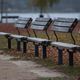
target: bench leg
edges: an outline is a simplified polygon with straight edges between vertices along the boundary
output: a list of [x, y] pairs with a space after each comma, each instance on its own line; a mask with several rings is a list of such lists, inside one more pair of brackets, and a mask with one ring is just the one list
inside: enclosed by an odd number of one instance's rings
[[27, 46], [27, 42], [23, 42], [23, 53], [26, 53], [27, 52], [27, 48], [26, 50]]
[[11, 49], [11, 40], [12, 39], [8, 38], [8, 49]]
[[46, 47], [44, 44], [42, 47], [43, 51], [42, 49], [43, 59], [47, 58]]
[[20, 51], [21, 51], [21, 42], [19, 41], [17, 41], [17, 50]]
[[73, 52], [69, 51], [68, 50], [69, 54], [69, 66], [73, 66]]
[[39, 45], [35, 45], [35, 57], [38, 57], [39, 55]]
[[62, 50], [60, 49], [58, 49], [58, 63], [59, 65], [63, 64], [62, 54]]

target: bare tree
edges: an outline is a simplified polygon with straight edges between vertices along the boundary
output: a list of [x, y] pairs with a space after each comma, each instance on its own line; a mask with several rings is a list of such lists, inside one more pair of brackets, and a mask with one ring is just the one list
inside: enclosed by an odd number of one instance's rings
[[38, 8], [39, 8], [40, 12], [40, 17], [43, 17], [42, 12], [43, 14], [43, 11], [47, 10], [47, 8], [52, 6], [54, 4], [58, 2], [60, 0], [31, 0], [32, 6], [34, 6]]
[[0, 3], [1, 7], [0, 5], [1, 9], [1, 22], [2, 24], [2, 20], [3, 12], [3, 0], [0, 0]]
[[6, 23], [7, 21], [7, 4], [8, 0], [2, 0], [0, 1], [1, 7], [0, 5], [1, 9], [1, 24], [3, 21], [3, 13], [6, 13]]

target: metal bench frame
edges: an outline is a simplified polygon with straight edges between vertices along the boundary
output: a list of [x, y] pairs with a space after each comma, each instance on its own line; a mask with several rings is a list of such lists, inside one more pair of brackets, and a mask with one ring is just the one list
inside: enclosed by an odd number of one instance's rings
[[[46, 34], [49, 40], [49, 37], [47, 33], [47, 30], [50, 25], [52, 22], [51, 18], [36, 18], [34, 22], [32, 24], [31, 29], [32, 29], [35, 36], [35, 37], [36, 38], [32, 37], [27, 38], [29, 42], [33, 42], [33, 43], [35, 47], [35, 57], [38, 57], [39, 55], [39, 47], [41, 44], [42, 48], [42, 56], [44, 60], [47, 56], [46, 52], [46, 48], [49, 44], [50, 46], [51, 41], [46, 39], [39, 38], [38, 39], [37, 34], [35, 30], [37, 30], [45, 31]], [[38, 29], [38, 27], [42, 27], [40, 28]], [[46, 24], [43, 24], [44, 23]], [[35, 26], [36, 26], [36, 27], [35, 28]], [[41, 28], [42, 28], [42, 29], [41, 30]]]
[[[51, 44], [53, 47], [55, 46], [56, 47], [58, 48], [58, 64], [63, 64], [63, 59], [62, 59], [62, 52], [64, 48], [67, 48], [69, 54], [69, 64], [70, 66], [73, 66], [73, 54], [75, 52], [75, 50], [79, 50], [80, 49], [80, 46], [77, 45], [75, 45], [76, 42], [75, 42], [75, 40], [73, 36], [72, 33], [76, 25], [77, 25], [78, 21], [77, 19], [72, 19], [72, 22], [70, 18], [67, 19], [67, 18], [59, 18], [55, 20], [51, 30], [53, 30], [54, 33], [56, 38], [56, 42], [53, 42]], [[63, 42], [58, 42], [58, 37], [57, 35], [56, 32], [71, 33], [71, 36], [74, 42], [74, 44], [64, 43]], [[66, 23], [68, 26], [67, 26], [63, 24], [62, 26], [62, 23]], [[68, 28], [67, 31], [65, 30], [64, 29], [65, 27]], [[56, 27], [60, 27], [59, 29], [57, 28], [57, 29], [55, 29]], [[61, 27], [63, 27], [63, 30], [62, 29], [60, 30]], [[56, 26], [55, 23], [57, 23]], [[69, 25], [71, 23], [71, 25]], [[71, 22], [70, 21], [71, 21]], [[68, 24], [69, 23], [69, 24]], [[63, 26], [64, 25], [64, 26]], [[71, 46], [71, 47], [70, 47]]]
[[[8, 38], [8, 48], [11, 49], [11, 41], [12, 39], [16, 39], [17, 43], [17, 50], [20, 51], [21, 49], [21, 44], [22, 40], [27, 36], [22, 36], [20, 33], [19, 28], [26, 29], [29, 36], [30, 36], [29, 31], [28, 33], [28, 28], [31, 26], [32, 18], [19, 18], [17, 22], [16, 21], [15, 26], [18, 32], [18, 35], [10, 35]], [[24, 40], [23, 42], [23, 50], [24, 50]], [[18, 25], [17, 26], [17, 24], [18, 24]], [[22, 27], [21, 28], [21, 26], [22, 26]], [[23, 52], [24, 52], [24, 51], [23, 51]]]

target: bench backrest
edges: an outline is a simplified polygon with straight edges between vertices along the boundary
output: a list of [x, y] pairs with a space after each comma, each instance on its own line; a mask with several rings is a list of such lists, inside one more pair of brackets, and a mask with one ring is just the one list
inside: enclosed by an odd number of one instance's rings
[[55, 19], [52, 27], [51, 30], [59, 32], [72, 32], [76, 25], [77, 25], [78, 21], [76, 18], [59, 18]]
[[2, 18], [19, 18], [19, 16], [2, 16]]
[[34, 22], [32, 24], [31, 29], [36, 30], [47, 30], [47, 29], [50, 25], [52, 21], [51, 18], [36, 18]]
[[2, 23], [14, 23], [19, 17], [20, 16], [12, 15], [9, 15], [5, 16], [1, 16], [2, 20]]
[[20, 18], [22, 17], [18, 18], [18, 19], [15, 24], [15, 27], [18, 28], [28, 28], [30, 25], [32, 21], [32, 18]]

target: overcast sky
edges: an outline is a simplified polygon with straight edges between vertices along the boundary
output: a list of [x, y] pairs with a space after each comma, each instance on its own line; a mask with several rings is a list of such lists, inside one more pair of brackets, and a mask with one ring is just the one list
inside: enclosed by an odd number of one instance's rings
[[[80, 0], [60, 0], [60, 2], [55, 4], [55, 5], [54, 4], [52, 8], [49, 8], [49, 10], [48, 10], [49, 12], [80, 12]], [[30, 0], [7, 0], [7, 1], [10, 1], [8, 2], [8, 8], [10, 8], [10, 9], [17, 9], [18, 11], [22, 11], [23, 12], [26, 11], [26, 12], [36, 12], [40, 10], [36, 10], [35, 8], [31, 8], [29, 4], [28, 1], [30, 1]], [[1, 0], [0, 0], [1, 1]], [[6, 1], [6, 0], [5, 0]]]

